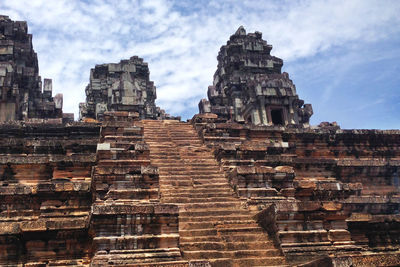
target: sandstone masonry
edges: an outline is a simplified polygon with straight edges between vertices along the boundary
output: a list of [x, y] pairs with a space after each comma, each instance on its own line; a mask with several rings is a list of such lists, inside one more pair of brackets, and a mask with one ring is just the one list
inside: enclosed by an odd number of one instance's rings
[[86, 94], [86, 102], [80, 104], [80, 119], [91, 118], [99, 120], [103, 120], [103, 114], [107, 111], [125, 111], [138, 112], [141, 119], [162, 119], [170, 116], [155, 105], [156, 93], [156, 88], [153, 82], [149, 80], [149, 71], [148, 64], [144, 62], [141, 58], [134, 56], [127, 60], [122, 60], [116, 64], [112, 63], [108, 64], [97, 65], [90, 71], [90, 82], [85, 90]]
[[342, 266], [400, 266], [400, 189], [399, 185], [400, 161], [400, 131], [343, 130], [335, 123], [325, 123], [312, 127], [308, 125], [313, 109], [298, 98], [294, 85], [286, 73], [281, 73], [282, 60], [270, 55], [271, 46], [261, 39], [261, 33], [247, 34], [241, 26], [220, 51], [214, 85], [208, 89], [209, 99], [199, 103], [200, 113], [187, 122], [170, 118], [154, 104], [156, 94], [147, 65], [138, 56], [113, 64], [97, 65], [91, 72], [90, 82], [86, 89], [87, 101], [80, 105], [81, 120], [77, 122], [62, 120], [56, 99], [51, 97], [51, 83], [45, 79], [42, 93], [38, 74], [36, 55], [32, 49], [25, 22], [14, 22], [0, 15], [0, 80], [1, 84], [0, 118], [0, 266], [129, 266], [154, 267]]
[[270, 55], [272, 46], [262, 39], [262, 34], [258, 32], [246, 34], [244, 27], [239, 27], [236, 33], [232, 35], [226, 45], [222, 46], [218, 55], [218, 66], [214, 76], [213, 85], [208, 87], [208, 100], [202, 99], [199, 104], [199, 113], [206, 113], [210, 112], [232, 121], [251, 123], [257, 125], [293, 125], [308, 126], [309, 119], [313, 113], [311, 104], [305, 104], [297, 95], [295, 86], [286, 72], [282, 73], [281, 70], [283, 63], [282, 59]]
[[[31, 118], [62, 118], [63, 95], [59, 94], [52, 96], [52, 79], [44, 79], [43, 86], [39, 72], [37, 56], [32, 46], [32, 35], [28, 33], [27, 23], [23, 21], [13, 21], [6, 16], [0, 16], [0, 122], [12, 120], [25, 120]], [[72, 114], [65, 114], [65, 119], [73, 120]]]

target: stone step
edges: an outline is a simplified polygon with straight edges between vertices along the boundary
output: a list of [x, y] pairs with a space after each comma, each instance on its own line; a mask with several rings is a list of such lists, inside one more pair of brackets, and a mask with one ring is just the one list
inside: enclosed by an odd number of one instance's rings
[[159, 183], [162, 184], [168, 183], [171, 188], [179, 189], [177, 188], [182, 187], [184, 188], [182, 189], [190, 189], [197, 190], [195, 189], [214, 188], [218, 188], [225, 189], [230, 188], [230, 185], [226, 182], [219, 181], [221, 182], [205, 181], [203, 182], [194, 180], [190, 181], [191, 180], [185, 180], [179, 181], [172, 179], [168, 179], [164, 180], [161, 176], [160, 179]]
[[[273, 243], [269, 240], [268, 236], [256, 222], [252, 219], [250, 211], [246, 209], [246, 203], [238, 200], [224, 172], [216, 161], [211, 150], [205, 146], [191, 124], [174, 121], [160, 121], [148, 123], [144, 121], [145, 140], [149, 143], [151, 163], [159, 168], [161, 201], [164, 202], [177, 203], [179, 207], [179, 223], [180, 245], [184, 259], [207, 259], [214, 266], [256, 266], [278, 265], [282, 263], [279, 250], [275, 249]], [[271, 264], [271, 258], [275, 260], [276, 264]]]
[[243, 204], [243, 202], [239, 201], [236, 199], [231, 199], [231, 201], [218, 202], [206, 203], [188, 203], [184, 205], [184, 209], [182, 210], [191, 210], [196, 209], [197, 211], [202, 210], [207, 210], [214, 209], [212, 210], [219, 209], [217, 210], [224, 209], [234, 209], [237, 211], [242, 208]]
[[278, 231], [279, 237], [280, 238], [282, 243], [292, 243], [311, 242], [325, 242], [329, 241], [328, 238], [328, 231], [326, 230], [306, 230], [302, 231]]
[[188, 264], [188, 262], [186, 261], [162, 261], [160, 262], [144, 263], [140, 263], [133, 265], [136, 267], [172, 267], [183, 266], [187, 266]]
[[200, 186], [196, 185], [192, 188], [177, 188], [175, 189], [171, 188], [171, 192], [163, 192], [166, 194], [172, 194], [176, 195], [177, 193], [186, 194], [204, 194], [205, 197], [209, 192], [209, 194], [213, 194], [234, 193], [233, 189], [230, 187], [226, 187], [226, 183], [218, 183], [217, 186], [211, 188], [205, 185], [206, 186]]
[[144, 261], [153, 262], [157, 262], [166, 260], [170, 259], [176, 259], [181, 260], [181, 253], [179, 248], [166, 248], [164, 249], [157, 248], [153, 249], [146, 249], [124, 250], [111, 250], [108, 252], [104, 251], [100, 251], [96, 253], [93, 259], [92, 264], [96, 265], [101, 262], [104, 263], [109, 262], [109, 260], [118, 260], [122, 261], [126, 264], [139, 263]]
[[216, 235], [212, 235], [210, 236], [196, 236], [180, 237], [180, 243], [187, 243], [194, 242], [198, 243], [205, 242], [221, 242], [221, 238]]
[[282, 264], [285, 264], [285, 258], [282, 256], [278, 256], [276, 257], [258, 257], [242, 259], [234, 259], [233, 262], [234, 266], [240, 267], [257, 266], [282, 266]]
[[185, 192], [180, 191], [182, 190], [177, 190], [176, 192], [172, 191], [167, 193], [162, 193], [163, 198], [170, 198], [174, 197], [179, 198], [204, 198], [225, 197], [236, 197], [236, 194], [231, 190], [226, 190], [226, 192], [220, 190], [220, 191], [214, 190], [217, 192], [204, 192], [203, 190], [199, 192], [198, 190], [192, 190]]
[[206, 250], [185, 251], [181, 254], [183, 254], [184, 258], [193, 259], [207, 259], [216, 258], [214, 259], [225, 258], [234, 259], [234, 266], [247, 266], [242, 264], [248, 263], [247, 267], [248, 266], [254, 266], [255, 263], [261, 264], [272, 264], [276, 265], [280, 263], [284, 260], [284, 257], [280, 256], [277, 250], [246, 250], [230, 251], [226, 251], [215, 249], [208, 249]]
[[246, 233], [233, 235], [233, 234], [221, 236], [225, 242], [247, 242], [266, 241], [267, 235], [265, 235], [257, 233], [252, 233], [248, 232]]
[[218, 228], [218, 232], [222, 235], [234, 235], [238, 236], [241, 235], [245, 235], [249, 233], [258, 234], [263, 235], [265, 232], [260, 226], [256, 225], [257, 226], [251, 225], [247, 225], [249, 226], [240, 226], [230, 227]]
[[186, 259], [210, 259], [231, 258], [232, 254], [232, 252], [225, 251], [213, 250], [209, 249], [211, 250], [204, 250], [190, 251], [184, 250], [182, 253], [183, 257]]
[[223, 183], [215, 183], [211, 185], [207, 184], [198, 184], [194, 185], [194, 188], [203, 189], [212, 189], [219, 188], [226, 189], [230, 188], [231, 190], [231, 187], [229, 183], [227, 182]]
[[203, 165], [205, 166], [194, 166], [190, 164], [187, 164], [181, 160], [167, 161], [168, 160], [164, 161], [164, 164], [157, 164], [157, 167], [162, 170], [167, 170], [171, 169], [179, 171], [180, 170], [186, 170], [195, 173], [200, 173], [198, 174], [204, 173], [204, 175], [209, 174], [219, 174], [224, 175], [223, 171], [218, 167], [220, 166], [209, 166]]
[[[222, 174], [209, 174], [199, 173], [188, 171], [184, 173], [179, 173], [165, 174], [165, 177], [186, 177], [202, 179], [212, 179], [216, 178], [220, 179], [223, 178], [226, 180], [228, 179]], [[161, 170], [159, 171], [164, 171], [162, 167], [157, 169]]]
[[[275, 246], [273, 242], [266, 240], [268, 241], [259, 241], [239, 242], [226, 242], [226, 248], [230, 250], [240, 250], [238, 249], [245, 250], [255, 250], [266, 249], [273, 250], [273, 249], [279, 252], [279, 250], [276, 250]], [[276, 254], [279, 255], [281, 254]]]
[[205, 220], [193, 222], [180, 222], [180, 229], [184, 230], [197, 229], [202, 229], [206, 228], [215, 227], [215, 225], [240, 225], [238, 224], [244, 225], [248, 225], [255, 224], [254, 220], [243, 219], [245, 220], [226, 221], [223, 223], [215, 221], [209, 221]]
[[208, 229], [214, 227], [214, 223], [213, 222], [209, 222], [205, 220], [204, 221], [186, 222], [180, 222], [179, 227], [180, 230], [186, 230], [203, 229]]
[[183, 221], [185, 217], [192, 217], [192, 216], [196, 217], [200, 217], [205, 216], [205, 217], [212, 216], [217, 216], [236, 215], [249, 215], [248, 211], [244, 210], [239, 210], [236, 208], [227, 209], [227, 208], [218, 209], [212, 208], [214, 209], [201, 209], [190, 211], [184, 211], [180, 212], [180, 220], [182, 217]]
[[217, 235], [217, 229], [213, 228], [208, 228], [204, 229], [188, 230], [179, 230], [179, 236], [182, 237], [189, 237], [204, 236]]
[[235, 220], [248, 220], [250, 217], [246, 211], [246, 213], [241, 215], [239, 214], [225, 215], [217, 216], [219, 215], [213, 216], [201, 216], [195, 217], [197, 216], [191, 216], [185, 217], [180, 215], [179, 218], [180, 223], [191, 222], [200, 222], [205, 221], [203, 222], [217, 223], [230, 221]]
[[219, 184], [224, 186], [225, 187], [230, 187], [229, 183], [225, 180], [225, 181], [222, 179], [217, 181], [209, 180], [204, 180], [194, 179], [193, 181], [193, 185], [196, 186], [212, 186], [216, 184]]
[[217, 251], [225, 250], [226, 248], [226, 246], [224, 242], [208, 241], [204, 241], [202, 242], [180, 242], [180, 247], [185, 251], [190, 251], [209, 250], [219, 250]]
[[176, 233], [172, 234], [165, 234], [155, 235], [151, 234], [139, 235], [112, 236], [100, 237], [95, 237], [92, 239], [98, 250], [115, 250], [121, 247], [128, 249], [135, 249], [135, 246], [146, 248], [146, 246], [150, 246], [149, 248], [155, 244], [160, 248], [174, 247], [178, 244], [179, 240], [179, 234]]
[[233, 197], [208, 197], [210, 198], [204, 197], [195, 198], [181, 197], [168, 197], [162, 196], [163, 201], [169, 203], [189, 203], [193, 204], [204, 203], [211, 203], [209, 204], [220, 202], [230, 202], [235, 199], [231, 198]]

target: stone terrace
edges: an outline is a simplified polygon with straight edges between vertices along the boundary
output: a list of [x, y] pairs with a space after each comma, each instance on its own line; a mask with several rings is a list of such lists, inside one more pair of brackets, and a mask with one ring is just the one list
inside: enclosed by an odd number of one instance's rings
[[234, 123], [228, 123], [211, 114], [195, 116], [192, 122], [208, 147], [213, 150], [215, 156], [226, 173], [233, 188], [257, 215], [266, 229], [275, 234], [288, 260], [293, 263], [298, 263], [327, 254], [339, 262], [341, 258], [357, 255], [365, 257], [373, 251], [372, 264], [390, 265], [392, 260], [399, 261], [399, 224], [400, 192], [398, 184], [398, 167], [400, 163], [400, 131], [366, 131], [327, 129], [286, 129], [282, 127], [259, 127]]

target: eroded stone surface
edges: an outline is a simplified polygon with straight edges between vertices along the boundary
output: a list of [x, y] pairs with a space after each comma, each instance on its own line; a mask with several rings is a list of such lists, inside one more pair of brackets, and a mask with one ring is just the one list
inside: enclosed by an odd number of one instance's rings
[[312, 107], [298, 97], [295, 86], [287, 73], [281, 71], [283, 63], [282, 59], [270, 55], [272, 46], [262, 39], [262, 34], [258, 32], [246, 34], [245, 28], [241, 27], [230, 38], [226, 45], [222, 46], [218, 55], [218, 66], [214, 76], [213, 85], [208, 87], [208, 100], [202, 99], [199, 104], [199, 113], [214, 113], [223, 118], [238, 122], [244, 122], [259, 125], [291, 125], [308, 126], [309, 119], [313, 113]]
[[147, 63], [137, 56], [133, 56], [128, 60], [122, 60], [118, 63], [113, 63], [97, 65], [90, 71], [90, 82], [85, 90], [86, 94], [86, 102], [80, 104], [80, 118], [83, 119], [91, 118], [99, 120], [103, 120], [104, 112], [109, 111], [119, 111], [138, 112], [140, 119], [163, 119], [170, 116], [164, 112], [165, 111], [155, 106], [156, 92], [156, 88], [153, 82], [149, 80], [149, 69]]
[[[26, 119], [0, 124], [0, 265], [51, 266], [233, 266], [274, 266], [286, 264], [301, 266], [400, 266], [400, 191], [399, 187], [400, 131], [341, 130], [336, 123], [322, 123], [317, 127], [306, 127], [313, 110], [298, 99], [294, 86], [285, 73], [280, 73], [283, 61], [270, 55], [271, 46], [261, 39], [261, 33], [247, 34], [241, 27], [221, 49], [214, 85], [209, 90], [210, 103], [201, 101], [201, 113], [185, 124], [176, 120], [140, 120], [144, 118], [162, 119], [167, 116], [154, 105], [155, 88], [148, 78], [148, 67], [138, 56], [115, 64], [98, 65], [91, 73], [91, 82], [87, 89], [87, 103], [80, 106], [83, 122], [64, 124], [70, 117], [43, 113], [41, 103], [53, 103], [56, 111], [62, 108], [62, 97], [51, 98], [51, 82], [45, 79], [43, 91], [39, 95], [40, 79], [37, 75], [37, 63], [24, 22], [11, 22], [5, 15], [0, 18], [0, 59], [11, 59], [0, 64], [0, 80], [3, 84], [1, 103], [2, 119]], [[16, 50], [29, 65], [20, 66], [13, 61]], [[8, 103], [20, 103], [19, 110], [13, 116]], [[20, 88], [28, 90], [28, 99], [18, 100]], [[15, 78], [12, 92], [8, 86], [10, 77]], [[281, 111], [281, 121], [277, 121], [276, 114], [275, 110]], [[29, 82], [20, 87], [21, 76]], [[25, 55], [20, 46], [27, 47]], [[20, 111], [27, 106], [31, 109]]]
[[398, 262], [399, 244], [399, 204], [400, 190], [398, 184], [400, 131], [352, 130], [344, 130], [321, 127], [316, 129], [285, 129], [273, 127], [260, 127], [229, 122], [218, 117], [206, 114], [195, 116], [192, 121], [203, 140], [214, 151], [214, 155], [225, 172], [231, 184], [242, 199], [246, 199], [248, 204], [255, 212], [261, 225], [271, 233], [275, 234], [289, 262], [298, 264], [326, 255], [332, 257], [334, 262], [343, 266], [357, 266], [365, 264], [386, 266]]
[[89, 264], [90, 254], [90, 237], [88, 231], [92, 201], [91, 184], [91, 170], [96, 161], [96, 149], [99, 133], [99, 124], [72, 124], [66, 126], [59, 123], [41, 122], [17, 122], [0, 124], [0, 265], [21, 263], [32, 264], [58, 264], [62, 265], [73, 264], [82, 265]]
[[[63, 118], [62, 107], [62, 94], [57, 94], [54, 98], [52, 95], [52, 79], [44, 79], [42, 87], [42, 81], [39, 72], [37, 56], [32, 46], [32, 35], [28, 33], [27, 23], [24, 21], [12, 21], [9, 17], [0, 15], [0, 122], [15, 120], [24, 120], [30, 118]], [[70, 120], [73, 114], [65, 114], [65, 120]]]

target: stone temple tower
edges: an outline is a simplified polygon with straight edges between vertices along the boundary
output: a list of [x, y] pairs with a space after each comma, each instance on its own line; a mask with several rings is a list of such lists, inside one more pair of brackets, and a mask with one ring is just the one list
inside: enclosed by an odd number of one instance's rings
[[52, 79], [44, 79], [43, 87], [39, 71], [37, 55], [33, 49], [32, 42], [32, 35], [28, 33], [27, 23], [24, 21], [13, 21], [7, 16], [0, 15], [0, 122], [15, 120], [24, 120], [32, 118], [39, 118], [43, 119], [50, 118], [63, 118], [62, 110], [63, 100], [62, 93], [52, 97]]
[[295, 125], [302, 127], [308, 127], [310, 118], [313, 113], [311, 104], [305, 104], [297, 95], [295, 86], [287, 73], [281, 71], [283, 64], [282, 59], [270, 55], [272, 46], [262, 39], [262, 33], [258, 32], [246, 34], [245, 29], [241, 26], [230, 38], [226, 45], [222, 46], [218, 55], [218, 65], [214, 77], [213, 85], [208, 87], [208, 100], [202, 99], [199, 104], [199, 113], [214, 113], [221, 117], [238, 122], [251, 123], [257, 125], [280, 125], [284, 126]]
[[80, 119], [89, 118], [102, 120], [104, 112], [109, 111], [119, 111], [138, 112], [141, 119], [150, 119], [163, 118], [169, 115], [155, 105], [156, 93], [156, 88], [153, 82], [149, 80], [149, 69], [147, 63], [137, 56], [133, 56], [128, 60], [122, 60], [118, 63], [113, 63], [97, 65], [90, 72], [90, 82], [86, 88], [86, 103], [80, 103]]

